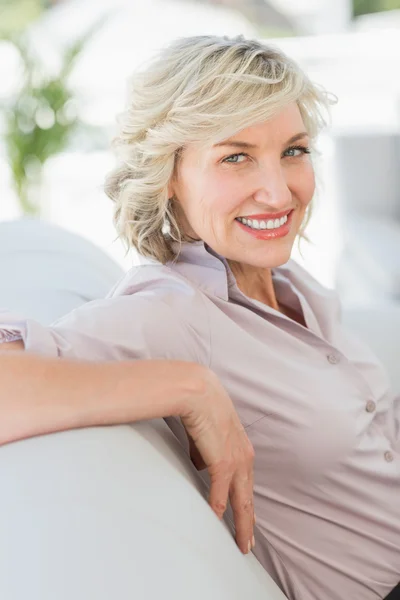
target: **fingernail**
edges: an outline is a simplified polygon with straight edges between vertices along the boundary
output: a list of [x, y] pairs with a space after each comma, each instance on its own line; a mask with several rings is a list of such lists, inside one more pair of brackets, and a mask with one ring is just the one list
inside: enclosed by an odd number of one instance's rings
[[249, 540], [248, 545], [248, 553], [250, 553], [251, 549], [251, 543]]
[[252, 548], [256, 547], [255, 546], [255, 538], [253, 534], [252, 539]]

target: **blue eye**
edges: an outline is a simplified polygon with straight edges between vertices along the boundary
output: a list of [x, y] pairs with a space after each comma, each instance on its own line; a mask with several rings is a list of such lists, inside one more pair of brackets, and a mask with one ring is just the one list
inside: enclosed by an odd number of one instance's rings
[[247, 156], [247, 154], [243, 153], [236, 153], [238, 154], [233, 154], [225, 158], [224, 158], [222, 162], [225, 162], [233, 164], [239, 164], [244, 161], [242, 161], [236, 160], [240, 157], [242, 157], [246, 158]]
[[[291, 157], [298, 157], [302, 155], [309, 154], [311, 153], [310, 148], [305, 146], [299, 145], [295, 146], [291, 146], [285, 151], [285, 155]], [[292, 154], [291, 155], [287, 155], [288, 152], [292, 152], [293, 151], [298, 151], [301, 153], [296, 155]]]
[[[301, 156], [306, 154], [310, 154], [311, 152], [309, 147], [300, 145], [291, 146], [285, 150], [283, 157], [284, 156], [292, 158], [297, 158]], [[228, 156], [221, 161], [230, 164], [241, 164], [249, 156], [245, 153], [237, 153]], [[298, 154], [294, 154], [297, 150]], [[242, 158], [244, 160], [239, 160]]]

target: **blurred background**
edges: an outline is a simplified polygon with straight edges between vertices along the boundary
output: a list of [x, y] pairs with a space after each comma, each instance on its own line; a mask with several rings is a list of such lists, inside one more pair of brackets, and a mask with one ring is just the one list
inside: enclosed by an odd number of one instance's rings
[[177, 36], [204, 34], [242, 35], [272, 41], [300, 63], [312, 79], [339, 97], [332, 111], [332, 126], [319, 139], [317, 204], [307, 232], [312, 243], [294, 247], [293, 256], [323, 284], [338, 290], [344, 303], [358, 306], [378, 303], [400, 304], [400, 0], [0, 0], [0, 222], [27, 216], [55, 223], [94, 242], [126, 269], [136, 262], [133, 254], [127, 255], [112, 226], [112, 205], [102, 190], [104, 175], [114, 165], [110, 144], [116, 130], [116, 116], [124, 107], [127, 80], [134, 69], [161, 46]]

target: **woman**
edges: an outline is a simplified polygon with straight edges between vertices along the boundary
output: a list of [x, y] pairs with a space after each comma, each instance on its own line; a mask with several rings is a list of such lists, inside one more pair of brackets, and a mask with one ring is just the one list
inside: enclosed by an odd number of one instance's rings
[[[0, 324], [7, 347], [63, 359], [4, 353], [0, 362], [2, 388], [12, 390], [17, 402], [1, 406], [2, 442], [64, 428], [164, 416], [183, 444], [188, 432], [192, 454], [198, 467], [207, 466], [212, 478], [210, 503], [221, 516], [229, 493], [236, 518], [237, 540], [244, 553], [254, 546], [252, 497], [254, 452], [254, 502], [257, 518], [255, 555], [291, 599], [307, 600], [318, 598], [364, 600], [384, 598], [400, 581], [400, 542], [399, 399], [394, 399], [383, 369], [372, 353], [341, 328], [339, 300], [289, 257], [297, 234], [302, 237], [315, 189], [313, 161], [314, 143], [330, 104], [329, 96], [310, 82], [297, 65], [278, 50], [251, 40], [204, 37], [176, 40], [135, 77], [117, 143], [120, 164], [107, 180], [106, 190], [116, 204], [115, 220], [122, 237], [143, 257], [141, 266], [131, 269], [105, 299], [86, 304], [48, 328], [4, 316]], [[152, 362], [128, 362], [134, 359], [163, 359]]]

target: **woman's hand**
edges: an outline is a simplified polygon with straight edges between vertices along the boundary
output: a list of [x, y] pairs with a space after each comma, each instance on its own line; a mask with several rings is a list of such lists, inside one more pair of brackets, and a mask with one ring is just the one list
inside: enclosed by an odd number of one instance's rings
[[230, 398], [213, 372], [206, 369], [203, 376], [204, 388], [199, 396], [195, 395], [187, 399], [181, 419], [189, 438], [192, 461], [198, 469], [207, 467], [211, 481], [209, 500], [210, 505], [219, 518], [223, 517], [229, 499], [234, 513], [237, 543], [243, 553], [248, 553], [254, 545], [254, 534], [253, 473], [254, 450], [241, 423]]
[[[159, 360], [94, 362], [40, 357], [26, 352], [0, 352], [0, 445], [36, 435], [74, 428], [139, 421], [170, 416], [180, 416], [188, 435], [192, 440], [192, 455], [199, 468], [207, 466], [211, 480], [209, 502], [216, 514], [222, 519], [229, 498], [234, 512], [237, 543], [243, 552], [248, 552], [252, 544], [254, 520], [253, 501], [253, 467], [254, 451], [229, 397], [213, 372], [195, 363]], [[21, 349], [19, 344], [14, 344], [16, 351]]]

